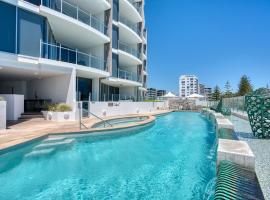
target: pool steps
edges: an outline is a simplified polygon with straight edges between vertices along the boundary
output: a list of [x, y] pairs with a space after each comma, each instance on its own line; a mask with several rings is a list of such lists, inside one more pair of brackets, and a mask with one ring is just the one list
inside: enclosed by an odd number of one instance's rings
[[36, 157], [41, 156], [52, 154], [55, 150], [55, 148], [47, 148], [49, 149], [35, 150], [25, 155], [26, 158], [32, 157]]
[[35, 157], [49, 155], [55, 152], [57, 150], [55, 149], [64, 148], [74, 143], [75, 139], [68, 139], [64, 137], [58, 136], [60, 137], [50, 137], [44, 140], [43, 143], [40, 144], [34, 147], [32, 152], [29, 153], [24, 156], [27, 157]]
[[43, 143], [39, 145], [38, 145], [33, 149], [39, 149], [50, 148], [59, 146], [60, 148], [60, 144], [62, 147], [62, 145], [66, 145], [71, 144], [76, 140], [74, 139], [68, 139], [61, 141], [49, 142]]

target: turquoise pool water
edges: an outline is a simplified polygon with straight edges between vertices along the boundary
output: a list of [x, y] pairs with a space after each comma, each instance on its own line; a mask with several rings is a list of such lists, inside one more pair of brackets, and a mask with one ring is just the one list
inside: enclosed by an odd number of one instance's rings
[[212, 187], [215, 174], [216, 147], [214, 130], [212, 125], [198, 113], [173, 113], [168, 115], [157, 118], [155, 125], [149, 128], [132, 135], [124, 136], [97, 138], [86, 136], [78, 138], [67, 138], [59, 136], [30, 145], [15, 152], [11, 152], [0, 157], [0, 200], [27, 199], [52, 199], [56, 200], [61, 199], [165, 199], [189, 199], [196, 200], [208, 199], [208, 195], [214, 191]]

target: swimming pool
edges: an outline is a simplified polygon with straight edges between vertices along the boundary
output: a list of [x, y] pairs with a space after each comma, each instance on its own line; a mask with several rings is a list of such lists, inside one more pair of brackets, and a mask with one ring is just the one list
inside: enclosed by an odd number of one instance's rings
[[76, 138], [72, 137], [54, 136], [16, 151], [0, 157], [0, 181], [1, 185], [0, 194], [0, 200], [25, 199], [197, 199], [201, 200], [206, 197], [205, 193], [211, 193], [213, 189], [211, 186], [215, 177], [216, 143], [214, 128], [211, 123], [204, 118], [198, 113], [179, 113], [175, 112], [165, 116], [158, 117], [155, 124], [149, 128], [132, 135], [125, 136], [101, 137], [85, 136]]

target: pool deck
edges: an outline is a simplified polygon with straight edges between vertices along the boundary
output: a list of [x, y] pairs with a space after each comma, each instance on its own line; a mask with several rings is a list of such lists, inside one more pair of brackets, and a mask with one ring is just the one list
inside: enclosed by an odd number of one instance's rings
[[235, 116], [230, 116], [229, 118], [231, 121], [235, 126], [235, 130], [237, 138], [241, 141], [246, 141], [249, 145], [253, 152], [255, 156], [255, 170], [258, 177], [259, 181], [260, 184], [266, 200], [270, 200], [270, 158], [269, 154], [270, 150], [270, 140], [268, 139], [260, 139], [254, 138], [248, 121]]
[[[63, 133], [70, 133], [87, 132], [105, 130], [104, 128], [98, 129], [90, 128], [88, 129], [84, 127], [80, 128], [78, 121], [68, 122], [58, 122], [48, 121], [41, 119], [33, 119], [22, 122], [8, 126], [6, 130], [0, 130], [0, 151], [20, 144], [52, 134]], [[124, 127], [129, 127], [151, 122], [155, 118], [150, 116], [152, 116], [166, 114], [172, 112], [169, 110], [160, 110], [154, 112], [129, 115], [125, 115], [109, 117], [105, 117], [102, 119], [106, 120], [118, 118], [130, 117], [145, 116], [149, 116], [149, 120], [145, 122], [137, 122], [132, 125], [127, 125]], [[100, 122], [100, 120], [96, 118], [88, 118], [83, 120], [83, 124], [88, 127], [92, 127], [96, 123]], [[106, 128], [106, 130], [114, 129], [112, 128]], [[120, 128], [116, 127], [115, 128]]]

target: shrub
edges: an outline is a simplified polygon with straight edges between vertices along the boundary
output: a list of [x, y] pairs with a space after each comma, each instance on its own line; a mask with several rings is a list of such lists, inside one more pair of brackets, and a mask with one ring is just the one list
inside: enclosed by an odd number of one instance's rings
[[72, 109], [70, 105], [63, 103], [58, 104], [56, 106], [56, 110], [59, 112], [63, 112], [72, 111]]
[[44, 105], [44, 110], [48, 111], [57, 112], [65, 112], [72, 111], [72, 109], [70, 105], [63, 103], [50, 103], [52, 104], [48, 104]]

